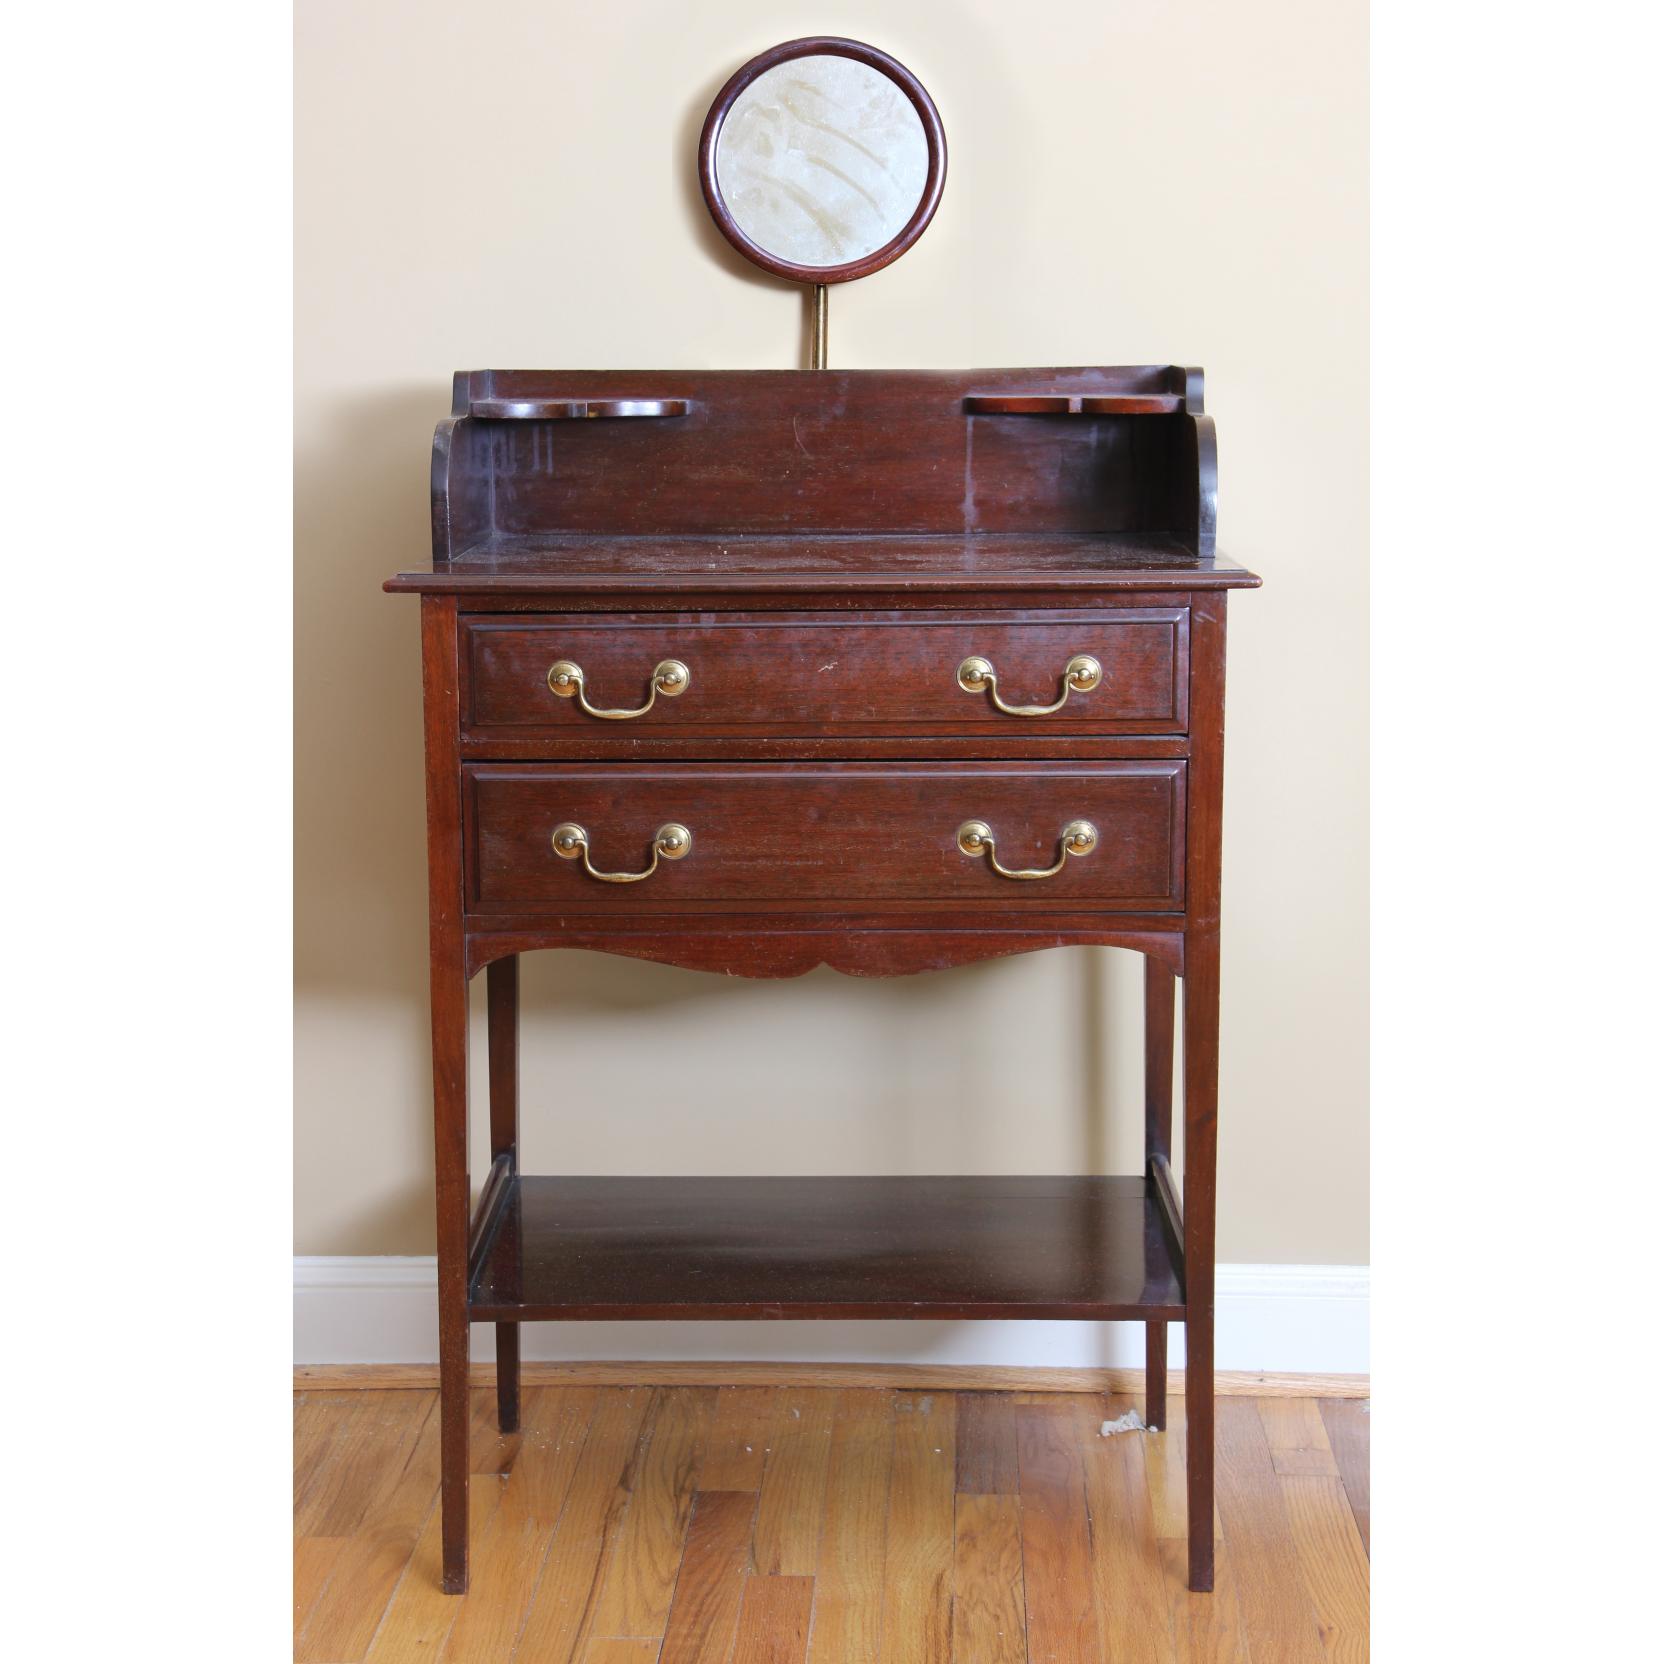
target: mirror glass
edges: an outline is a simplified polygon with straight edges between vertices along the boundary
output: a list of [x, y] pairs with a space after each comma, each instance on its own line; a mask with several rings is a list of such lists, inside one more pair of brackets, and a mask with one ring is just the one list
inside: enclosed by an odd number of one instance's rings
[[929, 145], [919, 112], [899, 85], [877, 69], [847, 56], [820, 54], [786, 60], [758, 75], [737, 95], [722, 124], [714, 161], [723, 202], [743, 235], [775, 258], [806, 267], [838, 267], [884, 247], [904, 229], [925, 195], [930, 163]]

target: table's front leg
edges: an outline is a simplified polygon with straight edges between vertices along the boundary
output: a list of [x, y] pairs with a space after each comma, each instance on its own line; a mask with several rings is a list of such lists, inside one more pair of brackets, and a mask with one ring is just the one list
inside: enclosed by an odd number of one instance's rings
[[437, 1232], [443, 1552], [443, 1586], [448, 1593], [465, 1592], [468, 1578], [469, 1380], [470, 1331], [467, 1290], [470, 1195], [467, 1142], [468, 1015], [467, 981], [461, 964], [445, 966], [432, 966], [432, 1019]]
[[468, 979], [464, 954], [461, 780], [459, 746], [457, 611], [455, 597], [424, 596], [422, 618], [430, 937], [430, 996], [433, 1066], [440, 1382], [443, 1584], [447, 1593], [465, 1592], [468, 1579], [469, 1366], [468, 1259], [471, 1196], [468, 1166]]
[[1194, 1592], [1212, 1590], [1214, 1578], [1214, 1321], [1216, 1166], [1219, 1004], [1219, 937], [1215, 930], [1187, 936], [1184, 975], [1184, 1185], [1187, 1473], [1188, 1487], [1189, 1585]]

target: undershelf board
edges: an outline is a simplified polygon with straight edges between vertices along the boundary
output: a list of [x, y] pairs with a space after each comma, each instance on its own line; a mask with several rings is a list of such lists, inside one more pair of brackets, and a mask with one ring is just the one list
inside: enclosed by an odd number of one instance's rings
[[1021, 1177], [704, 1178], [520, 1178], [511, 1182], [470, 1290], [470, 1317], [477, 1321], [636, 1319], [1182, 1319], [1182, 1274], [1153, 1193], [1142, 1177]]

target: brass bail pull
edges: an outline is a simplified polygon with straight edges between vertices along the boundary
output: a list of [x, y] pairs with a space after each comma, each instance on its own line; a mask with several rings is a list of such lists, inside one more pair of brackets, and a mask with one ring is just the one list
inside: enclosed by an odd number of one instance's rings
[[1058, 698], [1049, 705], [1019, 706], [1006, 704], [998, 692], [995, 668], [986, 657], [975, 655], [965, 658], [958, 667], [955, 678], [962, 690], [973, 694], [987, 691], [996, 708], [1006, 714], [1022, 717], [1039, 717], [1055, 713], [1065, 705], [1072, 692], [1087, 693], [1098, 687], [1103, 679], [1102, 665], [1092, 655], [1078, 654], [1069, 659], [1063, 670]]
[[961, 824], [956, 835], [957, 844], [962, 854], [973, 858], [985, 854], [993, 871], [1003, 878], [1026, 881], [1050, 879], [1061, 872], [1070, 856], [1088, 856], [1097, 847], [1098, 833], [1094, 825], [1087, 820], [1072, 820], [1064, 826], [1060, 834], [1061, 848], [1056, 863], [1047, 869], [1007, 869], [1000, 864], [995, 853], [995, 835], [987, 822], [972, 820]]
[[554, 853], [564, 859], [582, 859], [584, 869], [592, 878], [609, 883], [634, 883], [648, 878], [657, 870], [660, 860], [675, 861], [684, 858], [691, 849], [692, 835], [688, 828], [678, 823], [667, 823], [659, 827], [654, 838], [651, 863], [641, 872], [608, 872], [597, 869], [590, 860], [588, 833], [577, 823], [562, 823], [554, 829], [551, 840]]
[[647, 701], [635, 709], [601, 708], [590, 704], [585, 691], [585, 673], [577, 663], [564, 659], [554, 662], [546, 679], [551, 692], [562, 698], [577, 698], [582, 709], [592, 717], [608, 720], [624, 720], [638, 718], [650, 712], [659, 694], [671, 699], [680, 696], [690, 684], [691, 674], [686, 664], [674, 659], [663, 659], [653, 668]]

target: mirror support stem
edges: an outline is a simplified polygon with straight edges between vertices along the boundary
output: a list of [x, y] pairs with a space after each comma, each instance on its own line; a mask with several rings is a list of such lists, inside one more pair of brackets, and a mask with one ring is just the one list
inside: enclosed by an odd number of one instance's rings
[[811, 369], [822, 370], [827, 369], [828, 285], [815, 283], [812, 290]]

